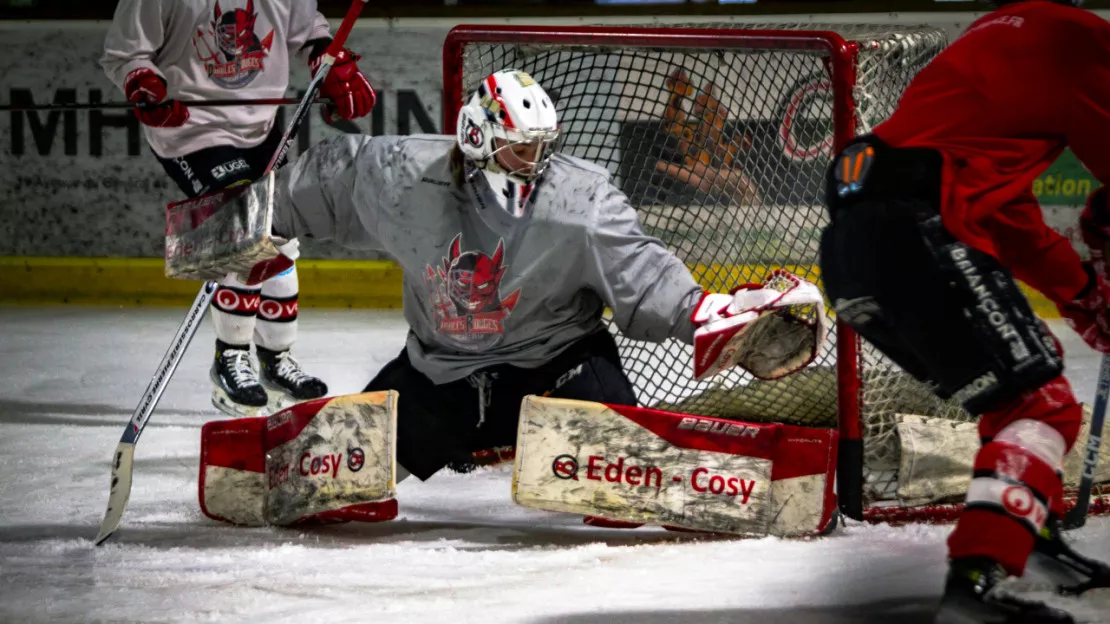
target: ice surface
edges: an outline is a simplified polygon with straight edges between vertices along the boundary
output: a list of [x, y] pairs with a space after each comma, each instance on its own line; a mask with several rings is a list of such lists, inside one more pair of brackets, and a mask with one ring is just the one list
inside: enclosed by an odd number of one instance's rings
[[[137, 446], [134, 490], [119, 533], [104, 547], [91, 546], [107, 500], [110, 457], [127, 420], [185, 310], [149, 308], [7, 308], [0, 308], [0, 622], [453, 622], [834, 623], [926, 623], [942, 585], [947, 527], [850, 525], [825, 538], [806, 540], [706, 538], [651, 529], [609, 530], [583, 526], [579, 517], [518, 508], [510, 501], [510, 470], [496, 467], [467, 475], [441, 474], [424, 483], [411, 479], [399, 485], [400, 515], [396, 521], [373, 525], [352, 524], [305, 530], [235, 528], [208, 520], [199, 511], [196, 494], [200, 425], [218, 416], [209, 403], [208, 371], [214, 339], [209, 323], [204, 324]], [[405, 327], [399, 313], [304, 309], [296, 352], [307, 370], [327, 379], [335, 394], [355, 392], [404, 345]], [[1091, 394], [1098, 361], [1065, 327], [1056, 328], [1069, 350], [1069, 374], [1082, 398]], [[1083, 552], [1110, 559], [1110, 519], [1095, 518], [1072, 537]], [[1062, 602], [1087, 621], [1110, 621], [1110, 611], [1094, 599]]]

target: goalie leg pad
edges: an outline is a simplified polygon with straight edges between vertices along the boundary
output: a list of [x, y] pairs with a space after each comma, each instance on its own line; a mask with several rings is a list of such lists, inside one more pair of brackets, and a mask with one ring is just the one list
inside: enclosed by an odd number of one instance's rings
[[513, 500], [522, 505], [552, 511], [575, 513], [605, 520], [605, 526], [645, 523], [718, 533], [791, 536], [819, 533], [831, 524], [835, 500], [832, 483], [836, 462], [836, 431], [774, 424], [755, 424], [633, 407], [530, 396], [522, 404], [513, 482]]
[[[1061, 375], [1063, 360], [1051, 334], [1031, 309], [1009, 272], [990, 256], [962, 244], [945, 230], [933, 204], [919, 197], [872, 194], [863, 199], [849, 198], [832, 201], [833, 221], [822, 235], [821, 265], [825, 288], [840, 318], [918, 379], [930, 384], [941, 398], [957, 397], [971, 413], [981, 413]], [[863, 184], [877, 183], [875, 170]], [[876, 161], [883, 159], [883, 150], [876, 153]]]
[[202, 512], [214, 519], [248, 526], [279, 525], [344, 521], [376, 522], [396, 517], [394, 441], [397, 395], [391, 391], [321, 399], [298, 404], [267, 418], [247, 418], [207, 423], [202, 429], [199, 495]]

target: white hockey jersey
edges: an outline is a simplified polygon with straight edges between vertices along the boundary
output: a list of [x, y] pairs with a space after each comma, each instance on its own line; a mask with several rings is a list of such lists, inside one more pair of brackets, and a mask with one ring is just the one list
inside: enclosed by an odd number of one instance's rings
[[[109, 78], [122, 90], [127, 76], [137, 68], [150, 68], [167, 80], [168, 98], [184, 100], [283, 98], [289, 81], [290, 57], [298, 53], [307, 41], [330, 37], [327, 21], [316, 9], [316, 0], [119, 0], [100, 63]], [[273, 125], [278, 106], [190, 107], [190, 119], [178, 128], [144, 128], [146, 138], [156, 154], [164, 158], [175, 158], [219, 143], [244, 148], [256, 146], [264, 140]]]

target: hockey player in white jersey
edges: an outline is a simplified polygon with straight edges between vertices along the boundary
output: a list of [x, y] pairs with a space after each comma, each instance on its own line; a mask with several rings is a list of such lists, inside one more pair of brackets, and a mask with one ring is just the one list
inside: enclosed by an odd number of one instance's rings
[[[456, 136], [340, 136], [322, 141], [275, 175], [252, 185], [255, 205], [272, 205], [274, 235], [332, 241], [347, 247], [386, 250], [404, 269], [403, 310], [410, 329], [405, 349], [370, 381], [365, 391], [398, 390], [397, 462], [410, 473], [425, 480], [444, 467], [469, 464], [477, 451], [514, 445], [523, 396], [536, 395], [633, 406], [638, 401], [602, 315], [607, 306], [618, 329], [631, 338], [656, 342], [672, 337], [694, 345], [695, 369], [716, 370], [741, 350], [723, 348], [751, 318], [750, 309], [775, 307], [783, 293], [750, 287], [729, 295], [705, 293], [685, 264], [656, 239], [643, 233], [635, 210], [604, 168], [556, 152], [559, 129], [554, 104], [530, 75], [504, 70], [486, 78], [461, 111]], [[765, 377], [782, 376], [806, 364], [820, 346], [820, 331], [800, 324], [790, 347], [763, 350]], [[286, 267], [291, 260], [283, 255], [250, 269], [257, 279]], [[821, 305], [816, 286], [787, 277], [810, 295], [808, 305]]]
[[[283, 129], [275, 124], [277, 105], [256, 105], [188, 108], [190, 100], [280, 98], [286, 93], [292, 57], [309, 64], [313, 71], [331, 39], [326, 19], [316, 10], [316, 0], [120, 0], [99, 62], [110, 79], [123, 90], [128, 100], [145, 106], [134, 109], [151, 149], [175, 183], [190, 197], [250, 182], [262, 174], [278, 147]], [[215, 294], [212, 314], [217, 337], [216, 356], [211, 371], [214, 405], [233, 415], [252, 415], [268, 404], [268, 389], [278, 399], [304, 400], [324, 396], [328, 390], [323, 381], [305, 373], [289, 353], [297, 335], [298, 277], [294, 266], [257, 287], [227, 276]], [[357, 55], [346, 49], [340, 53], [321, 87], [322, 96], [331, 100], [324, 113], [350, 120], [368, 114], [375, 104], [375, 92], [356, 65]], [[260, 380], [249, 355], [253, 337], [261, 370]]]

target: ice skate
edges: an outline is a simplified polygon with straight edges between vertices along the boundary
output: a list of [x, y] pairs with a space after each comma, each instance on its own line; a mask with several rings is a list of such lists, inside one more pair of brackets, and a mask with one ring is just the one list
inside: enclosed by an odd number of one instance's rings
[[1110, 588], [1110, 564], [1082, 555], [1069, 545], [1062, 537], [1059, 517], [1052, 516], [1038, 535], [1035, 544], [1034, 556], [1030, 563], [1037, 563], [1042, 570], [1061, 581], [1057, 592], [1066, 595], [1079, 595], [1091, 589]]
[[276, 351], [256, 346], [261, 372], [261, 381], [266, 390], [270, 391], [274, 409], [281, 409], [298, 402], [324, 397], [328, 391], [327, 385], [321, 380], [304, 372], [300, 365], [288, 350]]
[[999, 564], [985, 557], [968, 557], [951, 561], [943, 597], [934, 624], [1074, 624], [1074, 619], [1067, 613], [1034, 600], [1028, 600], [996, 590], [996, 586], [1007, 578], [1007, 573]]
[[232, 345], [217, 340], [215, 359], [210, 374], [214, 387], [212, 393], [212, 403], [216, 408], [233, 417], [247, 417], [264, 415], [264, 409], [267, 405], [269, 398], [258, 378], [251, 361], [249, 347]]

